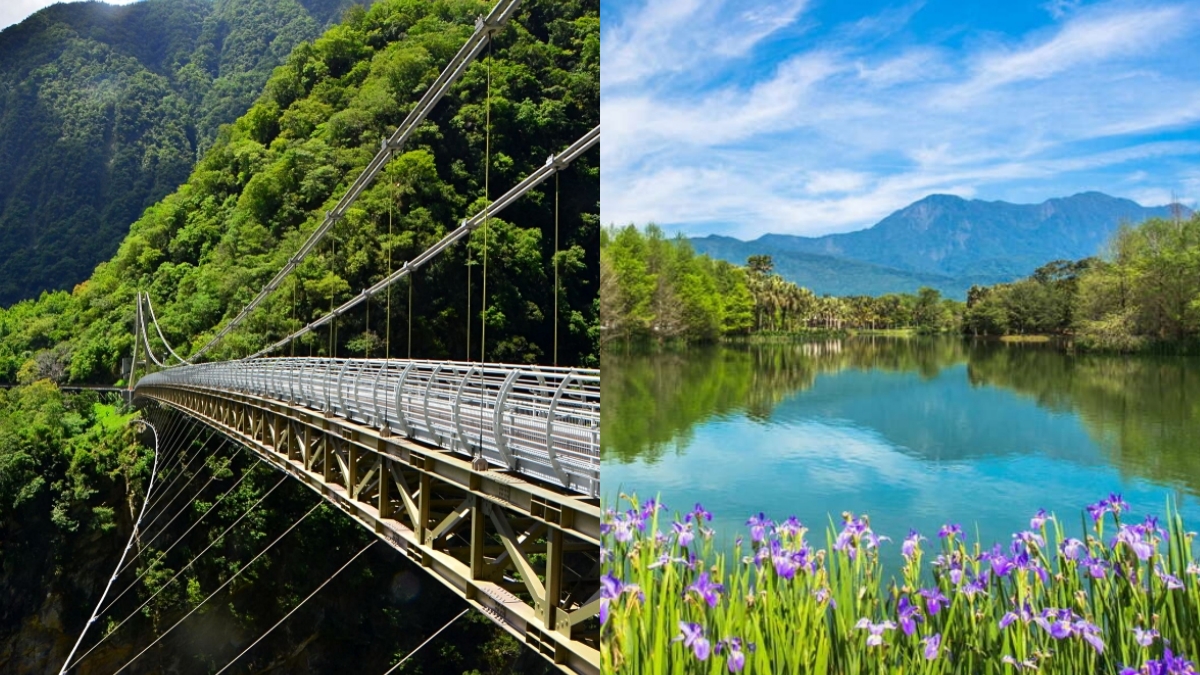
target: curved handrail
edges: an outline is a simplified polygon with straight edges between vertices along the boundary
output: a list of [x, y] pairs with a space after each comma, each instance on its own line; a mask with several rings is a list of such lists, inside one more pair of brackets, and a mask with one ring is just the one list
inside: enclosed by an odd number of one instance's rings
[[598, 370], [444, 361], [298, 357], [258, 359], [177, 367], [147, 375], [136, 386], [141, 393], [160, 387], [204, 390], [214, 394], [235, 393], [258, 397], [355, 421], [465, 456], [481, 456], [497, 470], [511, 471], [594, 497], [599, 496], [600, 459], [598, 438], [600, 381]]

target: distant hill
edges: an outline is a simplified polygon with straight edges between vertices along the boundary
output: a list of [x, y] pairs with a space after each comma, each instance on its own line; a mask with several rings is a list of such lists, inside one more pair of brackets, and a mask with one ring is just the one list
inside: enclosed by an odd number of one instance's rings
[[97, 263], [112, 256], [134, 220], [185, 181], [203, 151], [214, 142], [221, 124], [233, 122], [249, 108], [272, 72], [299, 43], [315, 39], [349, 7], [369, 0], [145, 0], [119, 8], [98, 2], [55, 4], [0, 32], [0, 226], [0, 307], [51, 289], [68, 289], [87, 278]]
[[748, 243], [720, 235], [691, 239], [696, 251], [741, 264], [752, 254], [771, 254], [779, 274], [818, 293], [845, 295], [910, 291], [927, 284], [960, 299], [973, 283], [998, 283], [1024, 277], [1046, 262], [1056, 259], [1078, 259], [1098, 254], [1122, 222], [1137, 223], [1152, 217], [1170, 217], [1170, 206], [1146, 208], [1136, 203], [1094, 191], [1032, 205], [966, 200], [952, 195], [932, 195], [892, 214], [870, 228], [854, 232], [814, 237], [768, 234]]

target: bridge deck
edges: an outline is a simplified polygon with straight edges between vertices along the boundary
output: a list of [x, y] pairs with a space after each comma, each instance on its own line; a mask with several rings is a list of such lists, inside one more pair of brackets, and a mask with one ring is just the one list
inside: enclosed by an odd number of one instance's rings
[[269, 358], [178, 367], [150, 374], [138, 386], [192, 387], [252, 394], [340, 417], [472, 457], [480, 455], [491, 464], [592, 497], [599, 497], [599, 370], [410, 360], [302, 358]]
[[598, 388], [597, 372], [437, 362], [309, 359], [266, 359], [175, 368], [150, 375], [139, 381], [135, 394], [163, 403], [243, 443], [270, 464], [289, 473], [418, 564], [477, 609], [567, 673], [599, 674], [599, 533]]

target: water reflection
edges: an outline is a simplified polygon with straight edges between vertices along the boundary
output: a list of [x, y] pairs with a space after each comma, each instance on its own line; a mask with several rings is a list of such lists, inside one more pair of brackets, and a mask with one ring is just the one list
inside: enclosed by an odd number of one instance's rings
[[[1125, 479], [1142, 479], [1197, 495], [1200, 485], [1200, 359], [1173, 357], [1117, 357], [1067, 354], [1048, 345], [1017, 345], [955, 339], [899, 339], [876, 337], [825, 341], [708, 348], [664, 355], [607, 354], [604, 363], [601, 451], [605, 463], [651, 465], [691, 451], [698, 427], [735, 420], [733, 441], [763, 438], [748, 452], [761, 453], [763, 443], [779, 445], [783, 434], [837, 435], [837, 431], [874, 435], [879, 444], [922, 463], [980, 462], [1031, 455], [1080, 467], [1112, 467]], [[839, 444], [818, 443], [833, 453], [846, 454], [846, 438]], [[761, 428], [752, 433], [745, 423]]]

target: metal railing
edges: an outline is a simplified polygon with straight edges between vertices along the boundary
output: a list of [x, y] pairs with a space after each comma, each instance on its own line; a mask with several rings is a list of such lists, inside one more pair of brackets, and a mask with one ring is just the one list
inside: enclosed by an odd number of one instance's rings
[[180, 387], [241, 393], [272, 399], [326, 413], [469, 456], [482, 456], [488, 463], [595, 497], [599, 495], [600, 464], [599, 451], [600, 379], [598, 370], [443, 361], [309, 358], [267, 358], [183, 366], [153, 373], [139, 380], [137, 387]]

